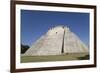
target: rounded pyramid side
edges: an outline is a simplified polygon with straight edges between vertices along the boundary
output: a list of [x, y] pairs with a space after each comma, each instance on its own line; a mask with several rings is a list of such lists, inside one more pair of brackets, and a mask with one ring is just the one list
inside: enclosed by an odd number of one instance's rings
[[89, 51], [88, 47], [81, 41], [77, 35], [72, 32], [71, 32], [69, 28], [65, 28], [65, 35], [64, 40], [65, 38], [64, 43], [64, 52], [67, 53], [88, 53]]
[[57, 27], [55, 27], [51, 29], [44, 35], [37, 40], [32, 46], [32, 47], [29, 48], [24, 55], [25, 56], [34, 56], [37, 55], [35, 56], [39, 55], [37, 56], [41, 55], [39, 56], [44, 55], [57, 55], [61, 54], [61, 49], [62, 45], [63, 35], [64, 30], [63, 27], [59, 26]]

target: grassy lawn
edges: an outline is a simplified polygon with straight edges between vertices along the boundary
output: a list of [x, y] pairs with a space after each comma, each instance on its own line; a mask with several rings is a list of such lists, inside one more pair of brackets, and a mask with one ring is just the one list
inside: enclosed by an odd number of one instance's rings
[[[86, 53], [77, 53], [73, 54], [68, 54], [60, 55], [56, 55], [42, 56], [21, 56], [21, 63], [34, 62], [41, 62], [54, 61], [62, 61], [75, 60], [84, 60], [86, 59], [82, 57], [84, 57], [88, 54]], [[80, 59], [80, 57], [82, 58], [84, 59]]]

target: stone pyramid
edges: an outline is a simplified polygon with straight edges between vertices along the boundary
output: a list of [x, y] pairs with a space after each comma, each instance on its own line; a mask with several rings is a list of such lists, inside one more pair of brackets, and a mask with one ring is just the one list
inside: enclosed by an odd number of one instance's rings
[[47, 33], [39, 38], [25, 53], [24, 55], [27, 56], [37, 56], [41, 55], [39, 56], [44, 55], [58, 55], [62, 54], [77, 53], [86, 53], [90, 52], [87, 50], [89, 50], [87, 46], [72, 32], [71, 32], [69, 28], [65, 26], [56, 26], [56, 27], [49, 29]]

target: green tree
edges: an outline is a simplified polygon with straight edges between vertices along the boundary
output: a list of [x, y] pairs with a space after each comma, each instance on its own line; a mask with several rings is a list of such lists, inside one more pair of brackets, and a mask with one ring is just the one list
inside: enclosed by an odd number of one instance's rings
[[24, 54], [30, 47], [27, 45], [25, 45], [21, 44], [21, 54]]
[[86, 55], [82, 57], [78, 57], [79, 60], [85, 60], [89, 59], [89, 55]]

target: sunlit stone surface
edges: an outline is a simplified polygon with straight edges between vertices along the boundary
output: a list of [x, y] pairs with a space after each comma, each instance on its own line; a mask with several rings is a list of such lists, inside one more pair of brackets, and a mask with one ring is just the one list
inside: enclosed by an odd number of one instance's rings
[[32, 56], [39, 55], [37, 56], [42, 55], [58, 55], [62, 54], [75, 53], [88, 53], [88, 49], [86, 45], [72, 32], [71, 32], [69, 28], [64, 26], [56, 26], [56, 27], [49, 29], [47, 33], [39, 38], [33, 45], [34, 46], [32, 46], [28, 49], [24, 55], [27, 56]]

